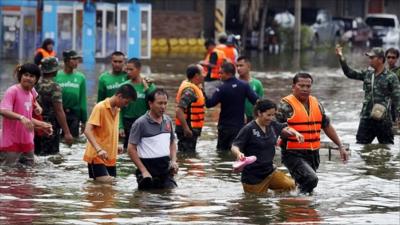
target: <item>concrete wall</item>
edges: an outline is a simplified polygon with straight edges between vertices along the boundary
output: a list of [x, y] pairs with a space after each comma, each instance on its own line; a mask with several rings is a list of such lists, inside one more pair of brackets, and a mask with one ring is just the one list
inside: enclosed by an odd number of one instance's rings
[[173, 38], [177, 37], [194, 38], [200, 37], [203, 30], [203, 6], [202, 1], [196, 1], [196, 11], [176, 11], [154, 10], [152, 12], [152, 38]]

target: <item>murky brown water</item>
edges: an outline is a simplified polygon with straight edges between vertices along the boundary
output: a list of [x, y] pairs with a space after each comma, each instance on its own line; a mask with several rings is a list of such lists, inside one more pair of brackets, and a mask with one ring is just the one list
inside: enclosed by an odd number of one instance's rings
[[[70, 148], [62, 145], [63, 163], [53, 164], [48, 157], [39, 157], [37, 166], [29, 169], [0, 169], [0, 224], [197, 224], [399, 224], [400, 212], [400, 137], [395, 136], [395, 145], [387, 146], [375, 144], [364, 146], [354, 144], [363, 93], [362, 83], [345, 78], [331, 52], [309, 53], [301, 56], [299, 62], [293, 55], [267, 56], [252, 55], [254, 76], [262, 80], [265, 87], [266, 96], [276, 101], [290, 92], [291, 79], [296, 68], [309, 71], [314, 75], [313, 94], [319, 97], [332, 119], [333, 123], [344, 142], [349, 143], [352, 155], [348, 164], [341, 164], [335, 151], [333, 161], [328, 161], [327, 151], [322, 150], [321, 164], [318, 173], [320, 181], [312, 196], [299, 196], [296, 192], [284, 194], [269, 193], [259, 196], [244, 194], [240, 182], [240, 176], [231, 172], [232, 155], [216, 153], [216, 121], [212, 110], [208, 111], [208, 119], [202, 136], [199, 141], [197, 153], [192, 155], [179, 155], [180, 172], [176, 177], [179, 187], [169, 191], [147, 192], [138, 191], [133, 166], [127, 155], [121, 155], [118, 164], [118, 178], [115, 185], [102, 185], [94, 183], [87, 178], [87, 167], [82, 160], [85, 144], [78, 144]], [[171, 95], [168, 112], [172, 116], [174, 105], [173, 100], [187, 64], [194, 62], [198, 58], [156, 58], [149, 62], [144, 63], [150, 66], [153, 78], [157, 80], [156, 84], [167, 89]], [[88, 79], [89, 102], [92, 106], [95, 99], [98, 72], [106, 67], [102, 64], [97, 64], [94, 68], [80, 66], [86, 72]], [[3, 61], [0, 76], [0, 97], [12, 82], [11, 73], [13, 63]], [[362, 65], [366, 62], [359, 52], [353, 52], [352, 63]], [[276, 161], [277, 165], [281, 165], [278, 157]]]

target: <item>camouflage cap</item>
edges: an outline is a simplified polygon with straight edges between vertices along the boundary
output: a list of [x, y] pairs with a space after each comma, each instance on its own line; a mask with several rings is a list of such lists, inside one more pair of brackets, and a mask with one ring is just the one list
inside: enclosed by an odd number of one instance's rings
[[378, 57], [385, 58], [385, 53], [383, 49], [384, 48], [377, 47], [372, 48], [370, 51], [369, 51], [365, 53], [365, 55], [371, 57], [376, 57], [374, 56]]
[[78, 59], [82, 57], [75, 51], [73, 50], [65, 50], [67, 51], [63, 51], [63, 59], [65, 60], [74, 59]]
[[58, 59], [55, 57], [46, 57], [48, 58], [43, 58], [41, 61], [41, 67], [42, 73], [48, 74], [46, 73], [52, 73], [57, 71], [59, 66]]

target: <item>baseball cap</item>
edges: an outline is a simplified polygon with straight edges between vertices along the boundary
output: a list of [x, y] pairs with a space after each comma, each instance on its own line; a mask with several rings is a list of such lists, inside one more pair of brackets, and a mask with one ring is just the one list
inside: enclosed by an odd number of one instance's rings
[[383, 58], [385, 57], [385, 54], [383, 48], [377, 47], [375, 47], [373, 48], [369, 51], [365, 53], [366, 56], [373, 57], [375, 56]]
[[74, 59], [81, 58], [80, 54], [79, 56], [78, 53], [76, 51], [72, 50], [66, 50], [68, 51], [64, 51], [63, 54], [63, 58], [64, 60], [69, 59]]
[[42, 73], [48, 74], [46, 73], [52, 73], [57, 71], [59, 66], [58, 59], [55, 57], [46, 57], [41, 60], [41, 67]]

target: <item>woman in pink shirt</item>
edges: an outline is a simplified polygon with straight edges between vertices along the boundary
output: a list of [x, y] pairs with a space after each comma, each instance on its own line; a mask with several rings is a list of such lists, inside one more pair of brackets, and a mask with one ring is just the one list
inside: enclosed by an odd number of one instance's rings
[[0, 114], [4, 116], [2, 125], [3, 129], [0, 138], [0, 165], [14, 165], [19, 162], [25, 164], [32, 165], [34, 161], [34, 141], [33, 143], [34, 134], [33, 130], [38, 129], [43, 130], [46, 134], [51, 135], [52, 131], [52, 125], [32, 118], [34, 100], [37, 96], [37, 92], [32, 90], [39, 79], [41, 74], [39, 67], [35, 64], [27, 63], [18, 68], [17, 78], [19, 83], [12, 86], [7, 89], [0, 104]]

